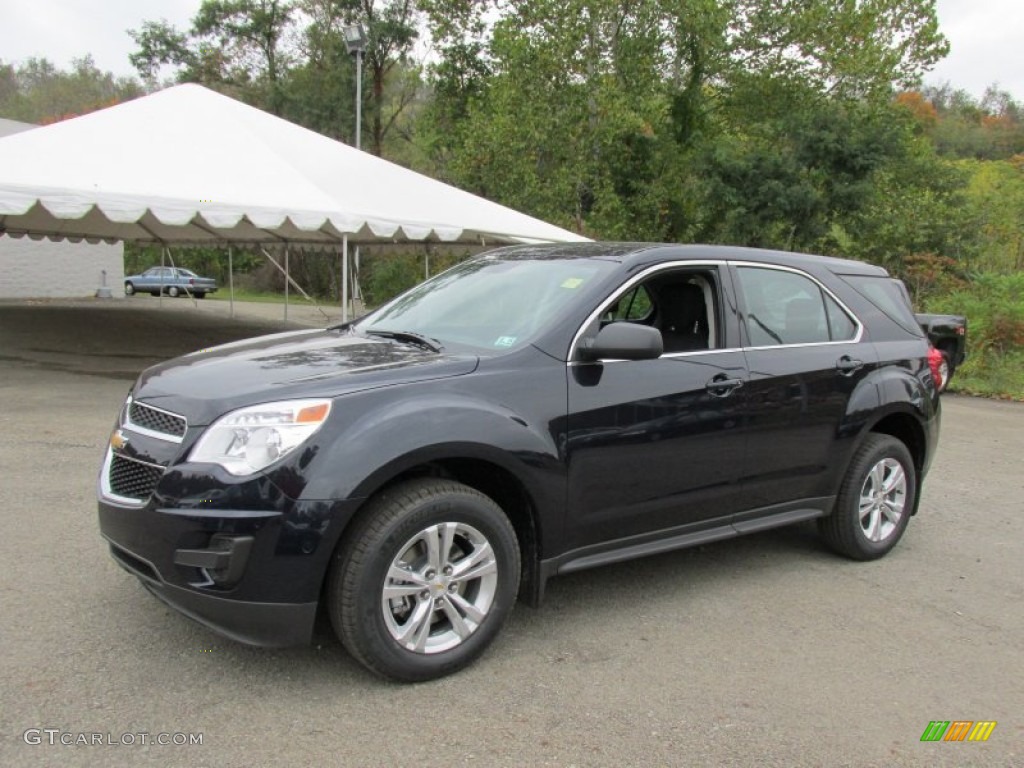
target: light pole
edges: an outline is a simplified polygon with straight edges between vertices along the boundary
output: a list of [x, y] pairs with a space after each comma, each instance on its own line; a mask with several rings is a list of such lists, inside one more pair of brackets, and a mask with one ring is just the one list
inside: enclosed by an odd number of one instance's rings
[[362, 74], [362, 59], [368, 41], [366, 33], [361, 23], [343, 28], [344, 41], [348, 52], [356, 55], [356, 95], [355, 99], [356, 113], [355, 147], [361, 150], [361, 96]]

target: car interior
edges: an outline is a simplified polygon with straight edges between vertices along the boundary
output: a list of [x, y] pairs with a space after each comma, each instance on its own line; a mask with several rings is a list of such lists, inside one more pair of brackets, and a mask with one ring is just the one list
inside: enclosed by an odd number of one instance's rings
[[687, 272], [674, 272], [657, 276], [632, 288], [609, 307], [602, 317], [602, 324], [613, 322], [628, 322], [656, 327], [662, 334], [665, 354], [699, 351], [716, 348], [715, 295], [711, 276], [705, 273]]

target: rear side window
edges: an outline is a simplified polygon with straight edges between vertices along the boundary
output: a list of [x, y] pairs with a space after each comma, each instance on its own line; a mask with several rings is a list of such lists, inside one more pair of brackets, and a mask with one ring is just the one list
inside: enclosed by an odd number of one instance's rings
[[891, 319], [906, 330], [917, 335], [923, 335], [914, 315], [906, 288], [897, 280], [890, 277], [853, 275], [839, 275], [842, 279]]
[[796, 344], [809, 344], [851, 340], [856, 336], [857, 324], [838, 303], [822, 290], [818, 284], [806, 276], [788, 271], [755, 267], [739, 267], [737, 271], [745, 302], [746, 324], [751, 346], [757, 347]]

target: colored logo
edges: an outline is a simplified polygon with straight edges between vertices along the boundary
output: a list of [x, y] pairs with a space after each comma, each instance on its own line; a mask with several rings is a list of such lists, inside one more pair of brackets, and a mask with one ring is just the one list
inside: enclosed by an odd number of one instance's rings
[[988, 740], [997, 724], [997, 721], [930, 721], [920, 739], [923, 742], [930, 742], [945, 741], [950, 742], [977, 741], [982, 742]]

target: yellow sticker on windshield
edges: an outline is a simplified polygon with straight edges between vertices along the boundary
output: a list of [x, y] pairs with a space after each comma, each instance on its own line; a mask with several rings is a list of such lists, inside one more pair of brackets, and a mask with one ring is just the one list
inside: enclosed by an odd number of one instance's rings
[[561, 288], [574, 289], [578, 287], [584, 283], [584, 279], [580, 278], [568, 278], [561, 284]]

